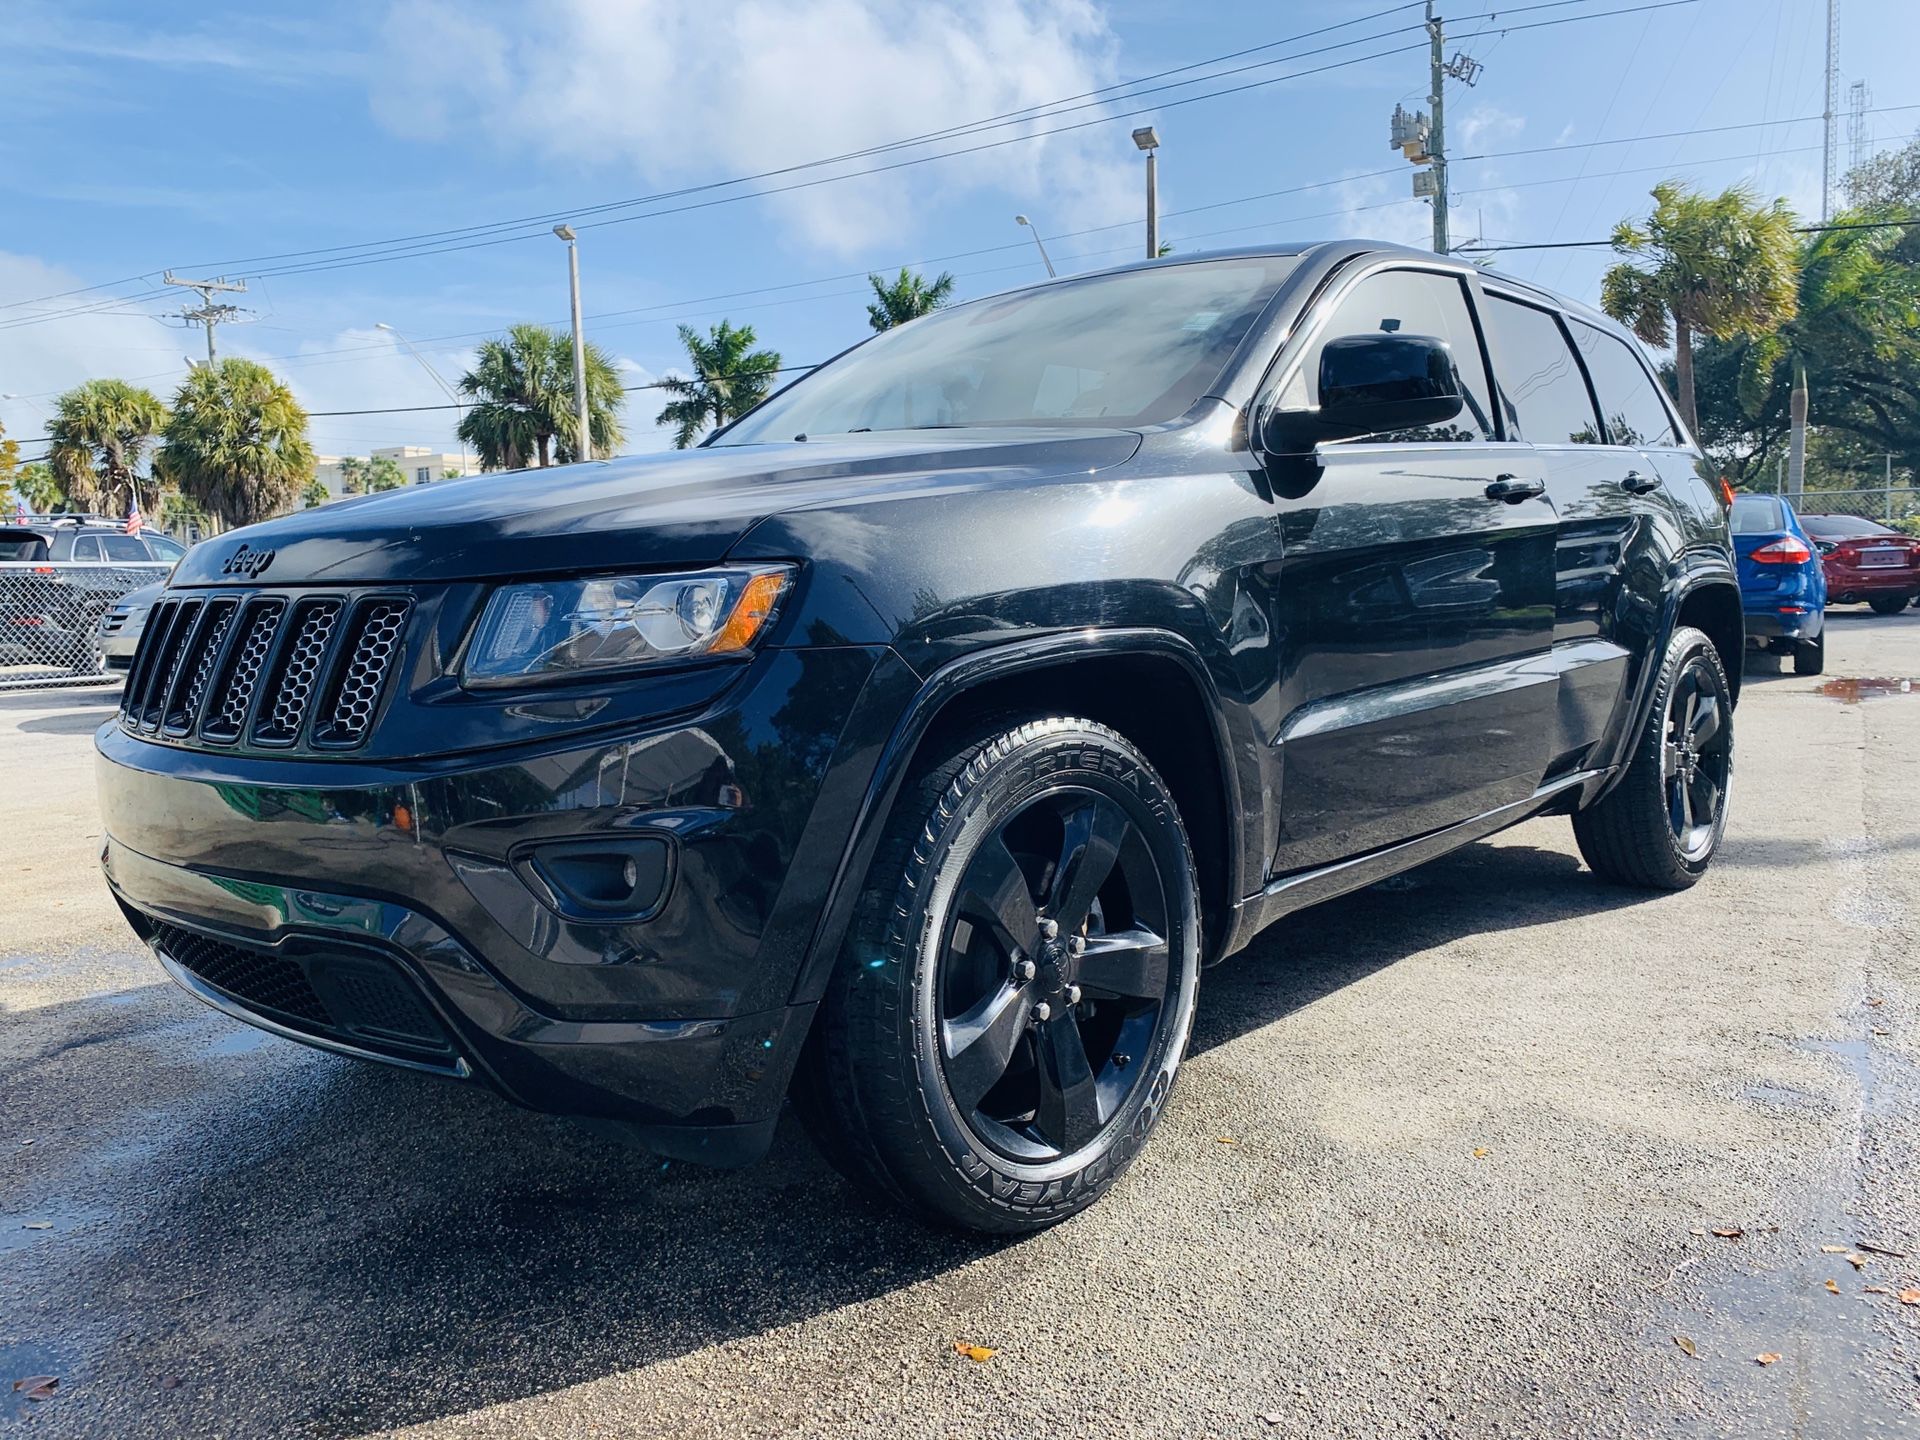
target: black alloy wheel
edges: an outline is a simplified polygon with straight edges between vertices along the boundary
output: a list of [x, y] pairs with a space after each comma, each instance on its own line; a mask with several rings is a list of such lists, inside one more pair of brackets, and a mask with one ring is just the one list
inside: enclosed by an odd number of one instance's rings
[[881, 1191], [928, 1216], [968, 1229], [1010, 1234], [1051, 1225], [1092, 1203], [1121, 1176], [1163, 1112], [1190, 1032], [1199, 969], [1200, 927], [1194, 859], [1170, 790], [1141, 753], [1115, 730], [1084, 720], [1059, 717], [996, 725], [944, 750], [902, 792], [888, 823], [795, 1087], [796, 1107], [828, 1157], [858, 1185]]
[[998, 822], [968, 864], [946, 924], [936, 1004], [943, 1072], [954, 1101], [980, 1142], [1015, 1160], [1054, 1160], [1083, 1149], [1118, 1112], [1147, 1072], [1135, 1059], [1146, 1056], [1170, 1001], [1166, 882], [1139, 828], [1118, 804], [1094, 791], [1063, 786], [1036, 796]]
[[1687, 861], [1698, 861], [1710, 853], [1716, 841], [1731, 775], [1732, 735], [1724, 686], [1704, 655], [1696, 652], [1681, 667], [1669, 692], [1666, 709], [1666, 731], [1662, 749], [1662, 775], [1666, 785], [1668, 815], [1677, 848]]

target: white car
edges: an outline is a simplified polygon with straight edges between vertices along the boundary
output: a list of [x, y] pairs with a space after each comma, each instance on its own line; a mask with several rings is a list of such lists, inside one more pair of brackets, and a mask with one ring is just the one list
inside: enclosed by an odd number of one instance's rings
[[151, 606], [166, 587], [164, 580], [125, 593], [110, 603], [102, 613], [96, 628], [99, 654], [106, 669], [125, 672], [129, 670]]

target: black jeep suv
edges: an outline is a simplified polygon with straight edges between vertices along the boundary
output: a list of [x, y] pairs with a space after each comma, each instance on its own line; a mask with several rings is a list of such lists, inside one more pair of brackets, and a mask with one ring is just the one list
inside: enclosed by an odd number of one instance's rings
[[1167, 1104], [1193, 1016], [1200, 972], [1283, 916], [1544, 812], [1570, 813], [1582, 854], [1605, 880], [1671, 890], [1694, 882], [1717, 849], [1730, 779], [1742, 612], [1721, 501], [1639, 349], [1604, 317], [1468, 265], [1382, 244], [1331, 243], [1156, 261], [961, 304], [866, 340], [687, 453], [487, 477], [325, 506], [200, 546], [152, 612], [120, 715], [97, 734], [107, 876], [129, 919], [176, 981], [215, 1008], [317, 1047], [485, 1082], [519, 1103], [608, 1122], [668, 1155], [739, 1164], [762, 1153], [788, 1095], [836, 1162], [861, 1183], [956, 1224], [1010, 1232], [1061, 1220], [1114, 1184]]

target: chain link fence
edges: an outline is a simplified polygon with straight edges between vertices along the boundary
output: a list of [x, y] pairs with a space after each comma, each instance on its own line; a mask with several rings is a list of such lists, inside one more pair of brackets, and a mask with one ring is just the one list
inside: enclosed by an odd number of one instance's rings
[[1882, 486], [1849, 490], [1808, 489], [1793, 499], [1796, 509], [1805, 514], [1842, 514], [1855, 516], [1904, 529], [1920, 524], [1920, 488], [1905, 486]]
[[163, 583], [172, 567], [169, 562], [135, 563], [34, 561], [0, 561], [0, 691], [122, 682], [151, 597], [138, 593]]

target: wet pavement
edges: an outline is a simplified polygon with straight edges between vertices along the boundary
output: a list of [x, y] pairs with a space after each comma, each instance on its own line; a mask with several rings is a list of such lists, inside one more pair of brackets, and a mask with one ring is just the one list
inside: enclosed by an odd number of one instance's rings
[[[1802, 680], [1760, 661], [1742, 703], [1731, 832], [1715, 871], [1687, 895], [1652, 898], [1600, 884], [1578, 863], [1565, 820], [1543, 820], [1287, 922], [1204, 981], [1192, 1057], [1155, 1139], [1124, 1184], [1092, 1211], [1034, 1240], [987, 1244], [925, 1230], [844, 1186], [789, 1125], [765, 1165], [727, 1174], [662, 1163], [454, 1085], [317, 1054], [234, 1024], [172, 989], [131, 942], [98, 881], [88, 739], [108, 696], [0, 697], [0, 1188], [0, 1421], [35, 1435], [1415, 1435], [1920, 1435], [1920, 1277], [1920, 704], [1883, 678], [1920, 675], [1920, 618], [1839, 610], [1831, 621], [1827, 677]], [[58, 1386], [35, 1401], [12, 1382], [49, 1375]], [[983, 1363], [955, 1353], [956, 1341], [994, 1349]]]

